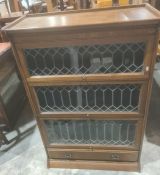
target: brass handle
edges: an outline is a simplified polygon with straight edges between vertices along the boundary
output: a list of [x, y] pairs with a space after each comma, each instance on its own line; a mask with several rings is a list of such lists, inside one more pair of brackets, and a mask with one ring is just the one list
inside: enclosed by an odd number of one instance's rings
[[70, 153], [65, 153], [64, 156], [67, 160], [68, 159], [72, 158], [72, 154]]
[[120, 158], [121, 157], [117, 154], [112, 154], [111, 156], [112, 160], [119, 160]]

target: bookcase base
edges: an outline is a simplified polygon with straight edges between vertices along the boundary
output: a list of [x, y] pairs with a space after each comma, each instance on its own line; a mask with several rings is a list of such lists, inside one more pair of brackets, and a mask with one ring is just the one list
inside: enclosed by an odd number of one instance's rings
[[106, 170], [123, 171], [131, 171], [140, 172], [140, 163], [138, 162], [117, 162], [99, 161], [92, 161], [74, 160], [62, 160], [52, 159], [48, 159], [48, 168], [60, 168], [77, 169], [87, 169], [102, 170]]

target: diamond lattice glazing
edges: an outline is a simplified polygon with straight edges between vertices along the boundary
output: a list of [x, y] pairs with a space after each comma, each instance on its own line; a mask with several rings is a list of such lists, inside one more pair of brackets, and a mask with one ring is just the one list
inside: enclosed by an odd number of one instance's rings
[[67, 120], [63, 121], [45, 120], [44, 122], [48, 137], [48, 140], [50, 144], [95, 144], [116, 145], [125, 145], [123, 146], [133, 145], [135, 141], [135, 136], [136, 122], [134, 121], [118, 121], [96, 120], [80, 120], [76, 121], [72, 120]]
[[24, 49], [24, 53], [29, 72], [32, 75], [50, 75], [73, 74], [79, 74], [102, 73], [110, 73], [133, 72], [138, 72], [143, 71], [143, 66], [145, 47], [145, 43], [129, 43], [125, 44], [118, 44], [104, 45], [82, 46], [71, 47], [57, 48], [44, 48]]
[[84, 86], [76, 86], [44, 87], [39, 87], [35, 88], [36, 93], [38, 98], [41, 111], [46, 112], [50, 111], [53, 112], [73, 112], [92, 111], [96, 112], [101, 111], [108, 112], [114, 112], [119, 111], [117, 112], [130, 111], [138, 111], [139, 97], [140, 89], [140, 85], [88, 85]]

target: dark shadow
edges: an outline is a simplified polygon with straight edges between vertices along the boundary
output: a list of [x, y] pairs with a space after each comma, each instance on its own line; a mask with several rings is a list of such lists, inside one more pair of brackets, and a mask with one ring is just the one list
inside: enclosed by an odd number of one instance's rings
[[33, 133], [36, 126], [36, 123], [32, 112], [29, 104], [27, 103], [24, 108], [15, 127], [14, 129], [9, 132], [6, 132], [4, 135], [7, 140], [7, 144], [3, 145], [0, 150], [1, 152], [5, 152], [9, 150], [15, 146], [28, 136]]
[[147, 119], [146, 136], [148, 141], [157, 145], [160, 145], [160, 88], [154, 79], [153, 83], [151, 99], [149, 109], [148, 119]]

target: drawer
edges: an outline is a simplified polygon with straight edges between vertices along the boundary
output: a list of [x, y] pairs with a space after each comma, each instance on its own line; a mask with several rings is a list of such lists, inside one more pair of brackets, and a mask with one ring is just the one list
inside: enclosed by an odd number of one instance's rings
[[138, 159], [138, 151], [130, 151], [112, 150], [97, 150], [92, 151], [86, 150], [73, 150], [65, 149], [67, 150], [61, 149], [48, 149], [48, 154], [50, 159], [58, 159], [75, 160], [91, 160], [108, 161], [137, 161]]

